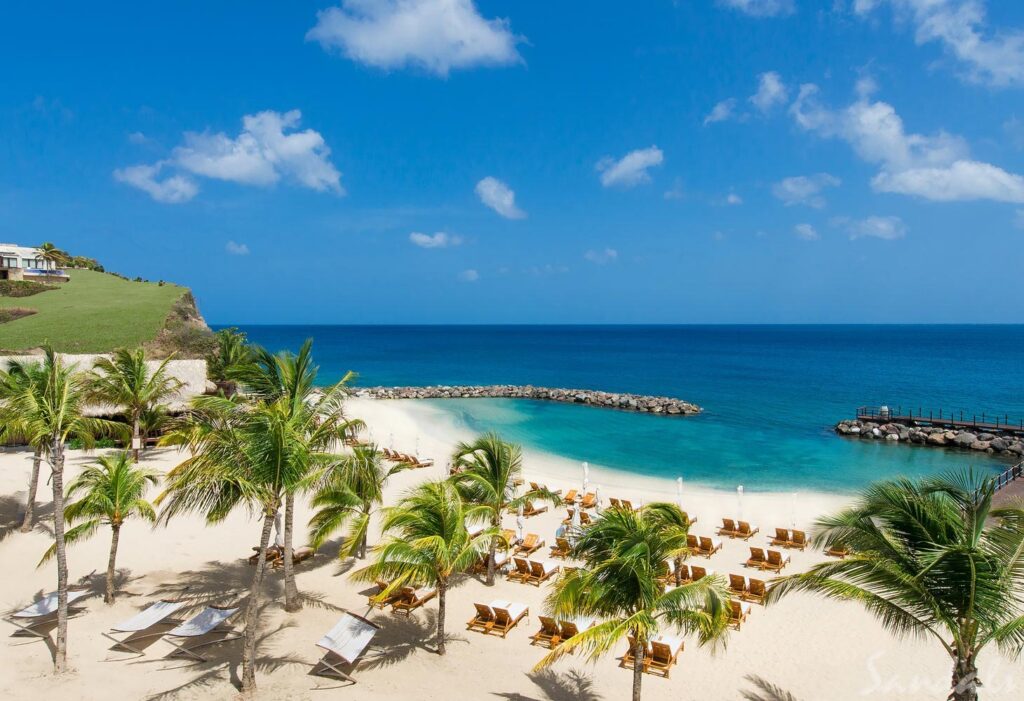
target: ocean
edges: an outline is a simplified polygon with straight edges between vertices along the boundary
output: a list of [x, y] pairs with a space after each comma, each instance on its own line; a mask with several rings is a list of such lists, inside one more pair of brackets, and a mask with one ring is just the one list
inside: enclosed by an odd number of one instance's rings
[[984, 471], [1003, 470], [1009, 461], [985, 454], [840, 438], [831, 429], [838, 420], [854, 417], [858, 405], [884, 405], [1024, 418], [1024, 326], [846, 326], [241, 326], [251, 340], [273, 350], [294, 349], [311, 337], [323, 385], [337, 380], [347, 369], [359, 373], [358, 385], [517, 384], [596, 389], [678, 397], [701, 405], [705, 412], [695, 417], [662, 417], [580, 406], [521, 400], [439, 400], [432, 402], [473, 431], [494, 430], [527, 447], [626, 471], [730, 490], [741, 483], [747, 491], [787, 491], [801, 488], [847, 494], [879, 478], [925, 475], [968, 466]]

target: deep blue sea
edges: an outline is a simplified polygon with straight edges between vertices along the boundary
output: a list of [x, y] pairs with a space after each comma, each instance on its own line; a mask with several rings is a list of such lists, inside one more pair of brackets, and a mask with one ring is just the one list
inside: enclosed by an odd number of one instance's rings
[[1005, 465], [1004, 461], [982, 454], [838, 438], [830, 429], [838, 420], [852, 417], [860, 405], [882, 405], [1024, 416], [1024, 325], [1006, 326], [300, 326], [244, 326], [251, 340], [274, 350], [297, 349], [305, 338], [314, 338], [314, 353], [325, 385], [349, 369], [359, 373], [359, 385], [454, 384], [529, 384], [674, 396], [702, 405], [704, 413], [695, 417], [660, 417], [562, 404], [509, 400], [436, 401], [459, 421], [478, 431], [493, 429], [526, 446], [601, 465], [717, 487], [733, 488], [740, 475], [747, 491], [806, 489], [849, 492], [883, 476], [928, 474], [969, 465], [992, 471]]

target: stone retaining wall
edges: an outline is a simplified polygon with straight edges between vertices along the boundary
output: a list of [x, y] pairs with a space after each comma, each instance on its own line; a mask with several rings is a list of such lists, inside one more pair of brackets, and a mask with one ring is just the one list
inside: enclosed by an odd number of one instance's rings
[[909, 426], [898, 423], [886, 423], [856, 420], [846, 420], [838, 423], [834, 429], [840, 435], [855, 438], [905, 442], [920, 445], [956, 448], [1005, 455], [1009, 457], [1024, 457], [1024, 440], [1014, 435], [977, 432], [961, 429], [951, 429], [923, 426]]
[[693, 415], [701, 412], [699, 406], [678, 399], [622, 393], [613, 393], [591, 390], [535, 387], [531, 386], [494, 385], [488, 386], [366, 387], [356, 391], [356, 395], [382, 399], [441, 399], [464, 398], [507, 398], [543, 400], [586, 405], [662, 415]]

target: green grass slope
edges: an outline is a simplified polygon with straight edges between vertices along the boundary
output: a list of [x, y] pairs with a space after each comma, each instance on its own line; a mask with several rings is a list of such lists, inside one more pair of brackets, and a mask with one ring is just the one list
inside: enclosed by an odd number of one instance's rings
[[106, 352], [118, 347], [133, 347], [154, 339], [161, 330], [173, 306], [188, 290], [176, 285], [128, 281], [108, 274], [85, 270], [70, 270], [70, 281], [53, 290], [22, 298], [0, 297], [0, 308], [16, 307], [33, 309], [38, 313], [0, 324], [0, 351], [25, 351], [50, 342], [59, 352], [80, 353]]

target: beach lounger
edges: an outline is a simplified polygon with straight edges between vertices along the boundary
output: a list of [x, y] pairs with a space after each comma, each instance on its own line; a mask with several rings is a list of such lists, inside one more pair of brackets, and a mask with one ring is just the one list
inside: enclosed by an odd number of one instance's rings
[[784, 554], [776, 550], [767, 550], [767, 559], [765, 563], [762, 567], [779, 573], [790, 561], [790, 557], [788, 554]]
[[[621, 659], [621, 665], [619, 666], [634, 669], [636, 660], [635, 649], [637, 645], [636, 638], [631, 635], [627, 635], [628, 647], [626, 652]], [[644, 653], [644, 658], [649, 657], [650, 649], [649, 644]]]
[[524, 510], [523, 514], [525, 517], [529, 517], [543, 513], [547, 512], [548, 508], [545, 504], [538, 508], [535, 507], [531, 501], [527, 500], [524, 506]]
[[584, 511], [580, 511], [580, 520], [581, 526], [586, 526], [592, 524], [593, 522], [590, 514]]
[[596, 493], [587, 493], [583, 498], [579, 506], [584, 509], [591, 509], [597, 507]]
[[541, 583], [545, 581], [554, 575], [559, 571], [560, 567], [557, 563], [550, 561], [529, 561], [530, 569], [530, 575], [527, 581], [539, 587]]
[[515, 531], [508, 529], [504, 529], [502, 532], [501, 537], [504, 541], [507, 548], [511, 548], [519, 543], [519, 541], [515, 534]]
[[[687, 583], [692, 582], [691, 567], [685, 563], [680, 563], [678, 570], [678, 583]], [[673, 567], [670, 584], [675, 584], [677, 580], [676, 573]]]
[[740, 630], [741, 624], [745, 622], [751, 610], [750, 604], [732, 599], [729, 601], [730, 607], [728, 624], [732, 626], [737, 630]]
[[711, 537], [701, 536], [699, 539], [699, 548], [696, 554], [709, 558], [723, 548], [723, 543], [720, 539]]
[[775, 528], [775, 536], [770, 538], [770, 544], [779, 547], [787, 547], [789, 543], [789, 533], [788, 529], [782, 528]]
[[562, 520], [562, 525], [570, 525], [573, 518], [575, 514], [576, 510], [575, 508], [567, 508], [567, 517]]
[[[309, 547], [304, 546], [293, 550], [292, 555], [292, 560], [294, 566], [314, 557], [315, 551]], [[270, 563], [272, 568], [276, 569], [283, 568], [284, 564], [283, 552], [280, 557], [276, 558], [273, 562]]]
[[692, 526], [699, 520], [695, 517], [689, 517], [688, 513], [684, 511], [685, 512], [681, 512], [682, 515], [687, 522], [688, 526]]
[[825, 554], [833, 557], [837, 557], [843, 559], [850, 554], [850, 550], [846, 547], [837, 545], [826, 549]]
[[[165, 641], [177, 648], [168, 656], [182, 655], [204, 663], [206, 658], [195, 652], [196, 649], [210, 645], [239, 639], [242, 635], [228, 628], [216, 630], [236, 613], [240, 608], [231, 608], [208, 606], [202, 611], [178, 626], [165, 633]], [[202, 638], [216, 632], [223, 632], [223, 637], [204, 641], [188, 646], [188, 641], [193, 639]], [[171, 638], [181, 639], [180, 643], [171, 640]]]
[[[113, 626], [110, 632], [102, 632], [101, 635], [114, 642], [114, 647], [128, 651], [140, 656], [145, 656], [145, 650], [139, 647], [141, 641], [162, 637], [165, 631], [144, 633], [160, 623], [167, 622], [168, 617], [186, 604], [182, 601], [162, 600], [153, 603], [132, 617]], [[113, 636], [118, 633], [127, 633], [127, 637], [119, 638]]]
[[353, 667], [357, 665], [358, 659], [369, 645], [380, 627], [363, 617], [346, 612], [329, 632], [324, 635], [315, 645], [325, 651], [324, 657], [315, 664], [311, 674], [323, 676], [335, 676], [345, 681], [356, 682], [354, 678], [338, 667], [339, 663]]
[[793, 530], [789, 544], [790, 547], [797, 548], [802, 551], [807, 547], [808, 543], [807, 537], [805, 531]]
[[522, 543], [515, 549], [515, 553], [528, 556], [531, 555], [545, 545], [545, 541], [540, 539], [539, 535], [532, 533], [528, 533], [525, 537]]
[[577, 490], [573, 490], [568, 491], [563, 500], [564, 505], [571, 505], [575, 504], [577, 495]]
[[508, 574], [508, 579], [511, 581], [516, 581], [526, 583], [529, 579], [531, 574], [530, 565], [526, 559], [518, 557], [513, 557], [513, 561], [515, 569]]
[[556, 621], [552, 618], [542, 616], [538, 616], [541, 624], [541, 629], [531, 637], [531, 645], [539, 644], [543, 644], [550, 648], [556, 647], [560, 640], [560, 629]]
[[737, 595], [741, 598], [744, 598], [748, 591], [746, 579], [743, 575], [730, 574], [728, 588], [729, 592]]
[[763, 569], [766, 562], [765, 552], [763, 548], [757, 547], [750, 547], [750, 551], [751, 555], [744, 565], [747, 567], [755, 567], [759, 569]]
[[405, 587], [402, 591], [402, 596], [392, 604], [392, 612], [397, 614], [402, 612], [407, 617], [411, 616], [411, 612], [421, 607], [426, 603], [437, 595], [437, 590], [424, 588], [414, 589], [411, 587]]
[[485, 634], [494, 626], [495, 620], [495, 613], [490, 607], [479, 603], [474, 603], [476, 613], [472, 619], [467, 622], [467, 630], [479, 630]]
[[739, 534], [735, 523], [732, 519], [724, 518], [722, 520], [723, 525], [718, 530], [718, 535], [721, 535], [733, 538]]
[[609, 501], [611, 508], [615, 508], [617, 509], [621, 508], [621, 504], [619, 500], [619, 499], [613, 497], [609, 499]]
[[[274, 562], [282, 557], [283, 551], [276, 545], [271, 545], [267, 548], [266, 555], [266, 564], [273, 565]], [[255, 553], [248, 558], [248, 563], [251, 565], [255, 565], [258, 563], [260, 547], [254, 546], [252, 549]]]
[[695, 555], [699, 549], [699, 542], [697, 536], [692, 534], [687, 534], [687, 547], [691, 555]]
[[560, 621], [561, 636], [563, 640], [567, 640], [589, 629], [594, 623], [594, 619], [590, 618], [579, 618], [572, 620], [564, 620]]
[[634, 508], [629, 500], [622, 499], [620, 502], [621, 507], [629, 511], [634, 511]]
[[551, 547], [550, 557], [567, 558], [571, 555], [572, 548], [571, 545], [567, 539], [563, 537], [556, 537], [556, 545]]
[[505, 638], [508, 632], [518, 624], [518, 622], [529, 615], [529, 608], [524, 604], [513, 602], [502, 602], [505, 604], [500, 606], [495, 601], [492, 605], [495, 618], [493, 627], [490, 630], [501, 633], [502, 638]]
[[755, 579], [749, 579], [748, 590], [744, 598], [747, 601], [758, 603], [763, 605], [766, 594], [766, 585], [763, 580]]
[[754, 535], [759, 532], [759, 527], [753, 526], [748, 522], [744, 521], [738, 521], [737, 536], [738, 537], [748, 541]]
[[696, 565], [692, 565], [690, 568], [691, 577], [690, 581], [696, 582], [710, 574], [714, 574], [714, 570]]
[[[51, 592], [27, 607], [9, 615], [4, 619], [19, 629], [11, 635], [16, 636], [26, 635], [45, 640], [49, 637], [47, 633], [41, 633], [35, 628], [56, 620], [58, 608], [58, 592]], [[68, 590], [67, 599], [70, 614], [73, 602], [88, 595], [90, 591], [83, 589]]]
[[382, 596], [390, 585], [383, 581], [377, 580], [376, 585], [378, 588], [378, 592], [369, 596], [367, 602], [368, 606], [382, 610], [388, 606], [391, 605], [401, 598], [402, 594], [401, 589], [392, 590], [388, 595]]
[[670, 677], [670, 668], [676, 664], [679, 654], [683, 649], [683, 639], [665, 636], [651, 642], [649, 655], [645, 656], [644, 663], [644, 672], [658, 674], [666, 678]]

